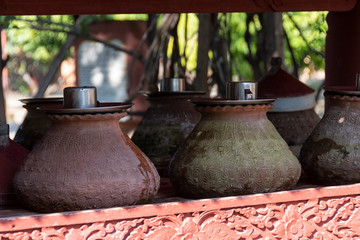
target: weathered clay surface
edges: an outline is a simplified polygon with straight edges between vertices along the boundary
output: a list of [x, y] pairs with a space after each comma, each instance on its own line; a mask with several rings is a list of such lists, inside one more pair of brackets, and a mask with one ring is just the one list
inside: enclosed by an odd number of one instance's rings
[[290, 146], [303, 144], [310, 135], [312, 131], [320, 121], [320, 117], [319, 117], [312, 108], [307, 110], [290, 112], [268, 112], [267, 115], [268, 119], [271, 121], [282, 137], [288, 144]]
[[133, 142], [152, 160], [158, 170], [162, 173], [166, 174], [170, 160], [178, 148], [185, 140], [201, 117], [201, 114], [194, 109], [194, 104], [188, 101], [189, 98], [197, 96], [186, 94], [172, 96], [170, 95], [149, 96], [148, 100], [152, 104], [143, 117], [141, 122], [136, 129], [132, 137]]
[[343, 184], [360, 182], [360, 128], [360, 98], [353, 96], [342, 96], [328, 93], [325, 95], [329, 96], [329, 108], [320, 122], [304, 144], [300, 154], [300, 161], [309, 178], [318, 183], [327, 184]]
[[184, 143], [176, 153], [170, 164], [170, 174], [171, 180], [178, 192], [183, 196], [193, 198], [215, 197], [265, 192], [288, 189], [294, 187], [299, 178], [301, 169], [298, 161], [274, 127], [266, 117], [266, 112], [273, 106], [269, 105], [247, 105], [249, 106], [203, 107], [196, 107], [202, 114], [202, 118]]
[[156, 194], [159, 187], [159, 176], [150, 160], [143, 154], [120, 128], [118, 122], [120, 118], [126, 115], [125, 113], [106, 113], [108, 114], [80, 115], [50, 115], [53, 125], [41, 140], [36, 145], [16, 175], [14, 181], [14, 186], [21, 200], [28, 208], [42, 212], [62, 211], [82, 209], [101, 208], [128, 205], [145, 202]]

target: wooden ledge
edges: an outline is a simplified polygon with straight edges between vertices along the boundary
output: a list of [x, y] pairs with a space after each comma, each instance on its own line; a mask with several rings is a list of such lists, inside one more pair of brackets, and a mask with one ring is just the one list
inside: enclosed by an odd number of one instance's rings
[[[4, 233], [13, 232], [31, 232], [35, 230], [42, 231], [51, 228], [59, 229], [64, 228], [80, 228], [85, 225], [92, 225], [96, 223], [114, 223], [129, 222], [129, 219], [137, 220], [142, 219], [152, 219], [167, 216], [184, 216], [187, 214], [194, 215], [194, 213], [199, 213], [219, 211], [227, 211], [236, 209], [253, 208], [255, 212], [259, 208], [265, 209], [271, 206], [277, 206], [278, 208], [282, 206], [292, 206], [296, 210], [301, 204], [305, 206], [309, 202], [315, 202], [313, 211], [317, 212], [323, 203], [320, 201], [333, 201], [340, 199], [346, 198], [350, 201], [359, 198], [360, 194], [360, 184], [324, 187], [309, 187], [309, 185], [299, 185], [297, 190], [240, 196], [208, 199], [194, 200], [184, 199], [172, 196], [169, 197], [164, 195], [172, 195], [171, 191], [166, 189], [153, 201], [158, 203], [133, 206], [91, 210], [45, 214], [40, 214], [18, 209], [6, 209], [0, 210], [0, 232]], [[357, 207], [353, 207], [354, 214], [359, 214], [360, 203]], [[5, 237], [0, 234], [0, 239], [6, 239]], [[360, 220], [358, 224], [360, 227]]]

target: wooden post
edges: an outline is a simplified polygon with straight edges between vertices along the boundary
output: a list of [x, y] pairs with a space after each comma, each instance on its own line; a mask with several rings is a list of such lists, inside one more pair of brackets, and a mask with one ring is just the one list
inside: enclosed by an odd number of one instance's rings
[[346, 12], [330, 12], [327, 17], [328, 27], [329, 27], [326, 40], [326, 54], [325, 58], [326, 64], [325, 70], [326, 74], [325, 84], [325, 88], [328, 88], [332, 86], [355, 86], [356, 82], [356, 73], [360, 73], [360, 60], [359, 62], [360, 52], [360, 3], [358, 3], [353, 10]]
[[2, 36], [2, 32], [3, 30], [0, 26], [0, 146], [4, 146], [7, 145], [8, 141], [9, 133], [9, 127], [6, 122], [6, 113], [5, 102], [3, 86], [3, 70], [5, 66], [5, 60], [3, 59], [3, 55]]

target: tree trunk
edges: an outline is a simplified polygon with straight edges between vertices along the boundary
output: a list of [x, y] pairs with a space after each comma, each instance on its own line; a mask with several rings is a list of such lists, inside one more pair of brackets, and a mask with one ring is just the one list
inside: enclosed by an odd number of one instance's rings
[[258, 80], [260, 78], [269, 70], [271, 66], [270, 62], [272, 57], [279, 57], [284, 58], [284, 41], [285, 35], [282, 23], [282, 13], [261, 13], [258, 14], [261, 25], [261, 30], [257, 32], [258, 41], [257, 44], [257, 51], [255, 55], [249, 56], [249, 62], [251, 63], [254, 73], [254, 80]]
[[263, 70], [268, 71], [271, 67], [271, 63], [270, 65], [271, 58], [275, 57], [279, 57], [284, 59], [284, 31], [282, 23], [282, 13], [263, 13], [263, 19], [262, 23], [264, 38], [264, 50], [265, 56], [264, 57], [265, 69]]
[[196, 74], [196, 78], [194, 82], [194, 87], [196, 91], [208, 91], [207, 79], [209, 58], [208, 54], [210, 46], [211, 26], [211, 14], [207, 13], [198, 14], [199, 21], [198, 42], [197, 65]]

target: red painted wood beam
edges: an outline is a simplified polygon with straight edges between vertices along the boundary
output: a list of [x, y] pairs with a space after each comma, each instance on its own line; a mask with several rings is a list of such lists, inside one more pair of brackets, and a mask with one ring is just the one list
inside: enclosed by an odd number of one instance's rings
[[100, 0], [8, 0], [0, 0], [0, 15], [40, 15], [63, 14], [104, 14], [127, 13], [171, 13], [194, 12], [257, 12], [280, 11], [316, 11], [320, 10], [331, 11], [347, 11], [352, 9], [358, 0]]
[[356, 81], [356, 74], [360, 72], [360, 63], [359, 59], [360, 53], [360, 1], [353, 10], [346, 12], [330, 12], [327, 17], [328, 29], [326, 41], [326, 57], [325, 59], [326, 65], [325, 69], [326, 73], [325, 87], [330, 88], [334, 86], [343, 86], [344, 89], [350, 87], [355, 87]]

